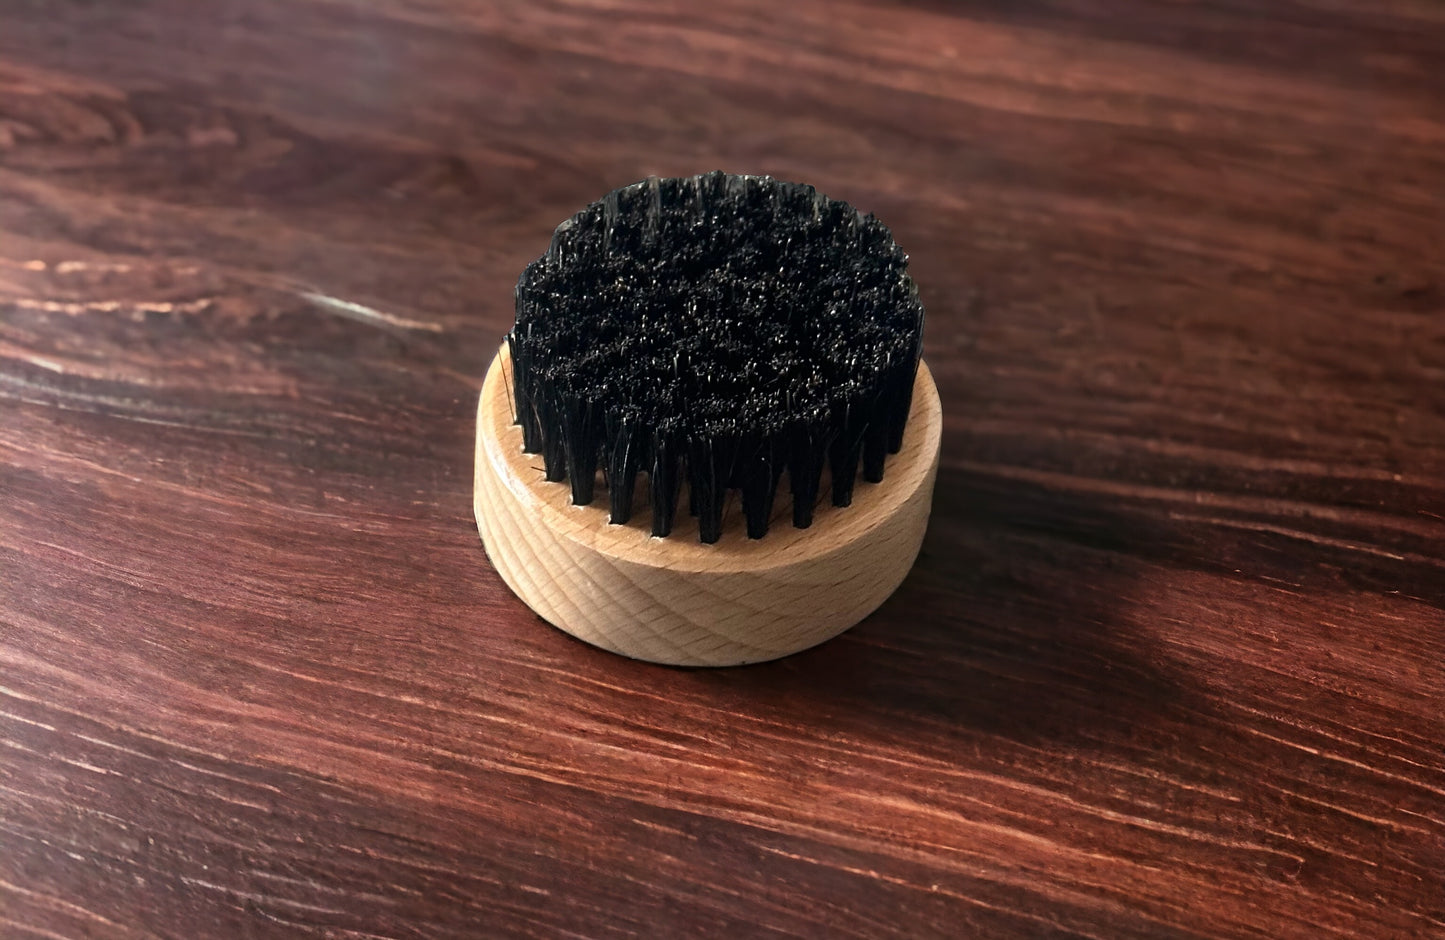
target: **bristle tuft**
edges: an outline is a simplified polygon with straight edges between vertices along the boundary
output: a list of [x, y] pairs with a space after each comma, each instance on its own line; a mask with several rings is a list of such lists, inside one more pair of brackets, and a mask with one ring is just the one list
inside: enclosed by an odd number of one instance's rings
[[869, 483], [883, 479], [887, 455], [901, 448], [921, 344], [923, 312], [902, 251], [878, 220], [803, 185], [717, 172], [696, 177], [647, 180], [615, 191], [558, 226], [546, 253], [526, 268], [516, 288], [516, 325], [508, 337], [513, 371], [513, 396], [525, 451], [541, 454], [548, 481], [570, 480], [574, 503], [590, 504], [599, 468], [608, 486], [611, 523], [629, 521], [638, 474], [647, 474], [654, 536], [671, 534], [683, 481], [702, 542], [721, 537], [729, 492], [738, 491], [749, 538], [762, 538], [768, 530], [778, 485], [786, 471], [793, 500], [793, 525], [811, 525], [825, 466], [830, 472], [834, 505], [849, 505], [859, 471]]

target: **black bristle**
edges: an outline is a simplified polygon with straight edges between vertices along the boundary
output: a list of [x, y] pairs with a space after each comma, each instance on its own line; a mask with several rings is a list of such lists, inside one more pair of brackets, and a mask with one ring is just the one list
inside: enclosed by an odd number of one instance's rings
[[883, 408], [875, 404], [872, 416], [864, 432], [862, 456], [862, 474], [865, 481], [872, 483], [882, 482], [885, 462], [888, 451], [888, 428], [884, 420], [885, 413]]
[[844, 413], [841, 429], [833, 439], [829, 449], [829, 468], [832, 479], [832, 502], [834, 506], [845, 507], [851, 504], [855, 481], [866, 429], [866, 414], [862, 408], [852, 408]]
[[678, 435], [674, 427], [675, 419], [664, 419], [665, 424], [655, 430], [651, 447], [650, 476], [650, 498], [652, 506], [652, 535], [658, 537], [670, 535], [673, 525], [681, 479], [679, 472]]
[[570, 391], [559, 396], [562, 427], [562, 445], [566, 459], [566, 473], [571, 484], [573, 503], [577, 505], [589, 505], [593, 499], [596, 475], [602, 442], [604, 417], [601, 403], [592, 397], [592, 393]]
[[690, 437], [687, 455], [688, 479], [693, 510], [699, 521], [700, 542], [715, 543], [721, 536], [724, 507], [738, 452], [737, 434], [725, 432], [708, 435], [694, 435]]
[[619, 408], [606, 414], [605, 454], [604, 469], [609, 489], [610, 507], [609, 521], [614, 524], [625, 524], [631, 517], [633, 495], [639, 470], [642, 464], [643, 448], [640, 423], [633, 412]]
[[743, 446], [743, 454], [738, 462], [739, 470], [736, 476], [748, 537], [755, 539], [764, 537], [768, 530], [776, 492], [786, 461], [786, 445], [781, 434], [766, 431], [761, 434], [752, 434]]
[[530, 396], [530, 388], [525, 378], [530, 374], [527, 343], [517, 341], [512, 334], [508, 334], [507, 339], [512, 362], [513, 382], [513, 403], [516, 423], [523, 429], [523, 451], [530, 453], [538, 453], [541, 447], [540, 427], [535, 406]]
[[786, 470], [793, 498], [793, 525], [810, 525], [825, 464], [831, 470], [833, 503], [848, 505], [861, 462], [865, 481], [882, 480], [887, 456], [901, 448], [921, 343], [923, 312], [903, 254], [881, 222], [808, 187], [766, 178], [711, 173], [698, 177], [653, 179], [617, 190], [558, 226], [547, 252], [528, 267], [517, 284], [515, 326], [508, 338], [513, 370], [513, 398], [526, 452], [542, 454], [547, 480], [569, 479], [574, 503], [590, 504], [599, 465], [608, 486], [611, 522], [628, 521], [637, 474], [648, 473], [654, 536], [672, 532], [683, 481], [704, 542], [720, 538], [728, 492], [739, 490], [749, 538], [761, 538], [768, 530], [778, 483]]
[[820, 488], [822, 475], [833, 434], [830, 428], [830, 418], [826, 411], [820, 411], [812, 415], [801, 417], [794, 426], [790, 435], [787, 468], [793, 505], [793, 525], [798, 528], [807, 528], [811, 525]]
[[539, 429], [540, 444], [539, 449], [544, 461], [545, 479], [550, 482], [562, 482], [566, 474], [564, 441], [561, 414], [563, 410], [554, 386], [545, 368], [536, 368], [532, 372], [541, 374], [539, 378], [528, 390], [528, 400], [532, 403]]

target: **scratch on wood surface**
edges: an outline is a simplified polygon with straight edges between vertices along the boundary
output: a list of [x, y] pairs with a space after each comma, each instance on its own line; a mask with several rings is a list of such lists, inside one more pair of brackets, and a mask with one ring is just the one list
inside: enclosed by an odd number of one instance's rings
[[363, 323], [380, 324], [408, 329], [436, 332], [443, 332], [443, 327], [435, 323], [408, 318], [378, 310], [372, 307], [314, 292], [300, 292], [300, 296], [314, 304], [323, 308]]

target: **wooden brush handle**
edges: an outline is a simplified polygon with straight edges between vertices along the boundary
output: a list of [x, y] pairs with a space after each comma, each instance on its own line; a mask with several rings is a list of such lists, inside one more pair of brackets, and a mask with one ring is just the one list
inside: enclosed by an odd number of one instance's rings
[[605, 493], [588, 506], [570, 505], [570, 486], [544, 481], [540, 455], [523, 454], [520, 428], [513, 424], [509, 360], [505, 345], [489, 367], [478, 405], [474, 508], [482, 540], [495, 568], [512, 590], [544, 619], [585, 642], [634, 658], [673, 665], [720, 666], [766, 661], [816, 645], [844, 631], [878, 608], [903, 580], [919, 551], [929, 515], [941, 439], [941, 409], [937, 391], [926, 364], [919, 367], [902, 451], [889, 458], [883, 483], [858, 482], [850, 507], [820, 506], [809, 529], [793, 529], [786, 487], [780, 489], [770, 532], [763, 539], [747, 540], [736, 504], [731, 506], [720, 541], [702, 545], [685, 515], [668, 538], [652, 538], [645, 504], [627, 525], [609, 525]]

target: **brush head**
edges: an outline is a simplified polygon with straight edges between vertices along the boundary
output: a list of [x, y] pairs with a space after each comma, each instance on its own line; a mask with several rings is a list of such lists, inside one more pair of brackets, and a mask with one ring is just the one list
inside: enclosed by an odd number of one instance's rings
[[923, 311], [903, 253], [882, 223], [807, 186], [758, 177], [713, 173], [696, 177], [649, 180], [616, 190], [560, 225], [547, 252], [527, 267], [516, 286], [516, 323], [509, 336], [515, 409], [527, 452], [542, 454], [547, 480], [570, 480], [574, 504], [591, 504], [599, 468], [608, 485], [612, 523], [628, 521], [637, 475], [648, 474], [654, 536], [670, 534], [683, 481], [702, 542], [718, 540], [728, 490], [739, 489], [749, 537], [765, 535], [779, 481], [787, 472], [797, 527], [809, 526], [826, 466], [835, 506], [849, 505], [860, 462], [865, 481], [881, 481], [887, 456], [901, 447], [920, 350]]

